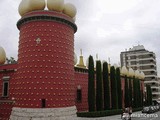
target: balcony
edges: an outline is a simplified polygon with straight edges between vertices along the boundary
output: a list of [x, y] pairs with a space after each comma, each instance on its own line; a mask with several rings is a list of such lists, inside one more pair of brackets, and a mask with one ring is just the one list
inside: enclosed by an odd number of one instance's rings
[[160, 95], [160, 92], [152, 92], [152, 95]]
[[153, 69], [143, 69], [145, 70], [141, 69], [142, 72], [148, 72], [152, 71], [157, 72], [157, 70]]
[[159, 82], [157, 81], [144, 81], [144, 84], [150, 84], [152, 86], [158, 86], [159, 84]]
[[149, 58], [140, 58], [128, 59], [127, 62], [136, 61], [144, 61], [151, 60], [155, 62], [157, 61], [153, 58], [151, 57], [147, 57]]
[[156, 86], [151, 86], [151, 89], [155, 89], [159, 91], [160, 89], [160, 87]]
[[156, 67], [156, 65], [152, 63], [149, 63], [145, 64], [131, 64], [126, 67], [134, 67], [139, 66], [137, 67], [141, 66], [139, 67], [148, 66], [152, 66]]
[[146, 55], [153, 55], [149, 57], [155, 57], [155, 55], [154, 54], [147, 51], [144, 52], [139, 53], [141, 52], [134, 53], [130, 53], [126, 55], [129, 57], [129, 56], [133, 56]]
[[147, 66], [151, 65], [156, 66], [155, 64], [151, 62], [152, 63], [140, 64], [138, 65], [140, 66]]
[[145, 75], [145, 77], [157, 77], [157, 75], [153, 75], [155, 74], [151, 75]]

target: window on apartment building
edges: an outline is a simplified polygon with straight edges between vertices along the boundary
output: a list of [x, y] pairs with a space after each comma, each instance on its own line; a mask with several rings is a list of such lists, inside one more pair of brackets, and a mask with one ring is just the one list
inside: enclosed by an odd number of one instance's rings
[[2, 93], [2, 97], [8, 97], [9, 95], [9, 81], [10, 77], [9, 76], [5, 76], [2, 78], [3, 82], [3, 86]]

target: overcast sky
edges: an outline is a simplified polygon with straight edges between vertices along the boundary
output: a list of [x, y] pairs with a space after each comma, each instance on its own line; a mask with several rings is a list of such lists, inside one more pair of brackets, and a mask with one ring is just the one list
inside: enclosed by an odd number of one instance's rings
[[[75, 35], [75, 51], [79, 57], [80, 53], [80, 49], [83, 49], [83, 54], [85, 59], [91, 54], [95, 57], [98, 53], [99, 59], [108, 61], [109, 57], [111, 60], [111, 64], [118, 63], [120, 62], [120, 52], [125, 51], [125, 49], [128, 49], [139, 44], [144, 46], [147, 50], [155, 52], [157, 57], [157, 65], [160, 66], [160, 6], [160, 0], [65, 0], [65, 2], [70, 2], [74, 4], [77, 8], [76, 23], [78, 27], [78, 31]], [[19, 36], [19, 32], [16, 26], [17, 21], [21, 18], [18, 13], [18, 6], [21, 0], [0, 0], [0, 44], [5, 50], [8, 57], [12, 56], [17, 58], [18, 44]], [[160, 75], [160, 70], [158, 66], [159, 73]]]

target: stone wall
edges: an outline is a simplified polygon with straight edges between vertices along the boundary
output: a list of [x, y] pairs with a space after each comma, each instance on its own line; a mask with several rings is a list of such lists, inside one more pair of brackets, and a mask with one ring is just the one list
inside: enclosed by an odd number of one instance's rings
[[21, 108], [15, 107], [13, 108], [11, 113], [10, 120], [73, 120], [71, 119], [76, 118], [76, 113], [77, 111], [75, 106], [71, 107], [59, 108]]

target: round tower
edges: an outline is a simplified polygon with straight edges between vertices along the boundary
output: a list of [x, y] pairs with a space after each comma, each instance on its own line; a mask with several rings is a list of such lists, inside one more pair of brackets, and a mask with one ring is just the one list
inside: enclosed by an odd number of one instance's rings
[[[15, 106], [12, 111], [11, 118], [17, 119], [15, 116], [20, 113], [22, 118], [26, 118], [23, 116], [28, 116], [31, 118], [38, 118], [40, 115], [40, 118], [47, 118], [45, 113], [49, 113], [50, 117], [56, 117], [56, 112], [60, 117], [65, 116], [76, 115], [75, 101], [74, 88], [74, 33], [78, 30], [72, 18], [65, 14], [61, 12], [42, 10], [37, 10], [35, 11], [30, 11], [24, 14], [21, 19], [17, 22], [17, 26], [20, 31], [19, 44], [18, 57], [18, 61], [17, 78], [15, 82], [14, 99], [15, 97]], [[30, 113], [34, 113], [35, 107], [39, 114], [34, 115]], [[63, 115], [63, 111], [65, 111], [65, 115]]]

